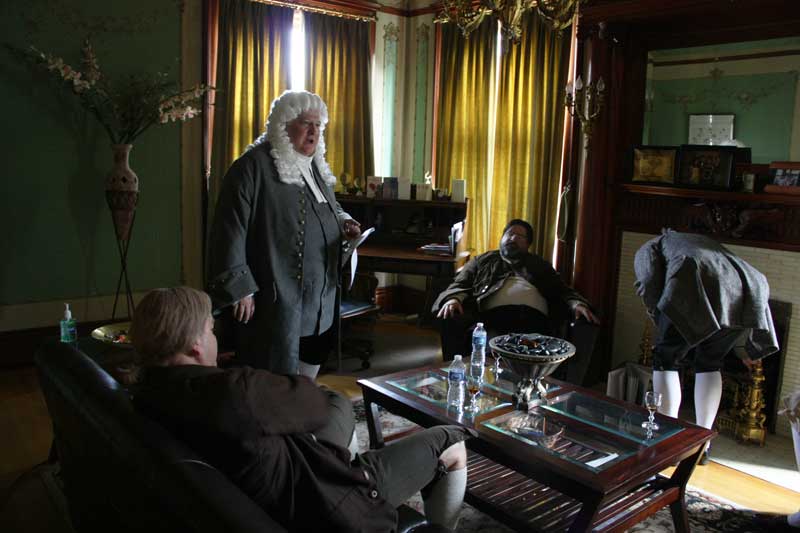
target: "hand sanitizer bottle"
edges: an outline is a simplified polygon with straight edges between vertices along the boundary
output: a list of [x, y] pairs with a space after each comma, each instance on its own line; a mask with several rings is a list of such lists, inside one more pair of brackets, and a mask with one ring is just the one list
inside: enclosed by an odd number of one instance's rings
[[65, 303], [65, 309], [63, 318], [60, 322], [60, 342], [74, 345], [77, 344], [77, 334], [76, 323], [72, 316], [72, 314], [68, 303]]

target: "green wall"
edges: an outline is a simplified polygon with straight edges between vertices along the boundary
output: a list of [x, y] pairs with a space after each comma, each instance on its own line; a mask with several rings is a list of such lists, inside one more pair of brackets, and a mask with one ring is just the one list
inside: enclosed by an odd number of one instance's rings
[[[678, 145], [687, 143], [689, 114], [734, 114], [734, 137], [752, 149], [752, 162], [761, 163], [789, 160], [795, 115], [798, 111], [795, 107], [800, 60], [796, 54], [776, 55], [800, 50], [800, 38], [791, 38], [680, 49], [652, 51], [650, 56], [656, 63], [652, 70], [652, 78], [648, 80], [648, 93], [651, 98], [647, 106], [643, 143], [653, 145]], [[688, 64], [659, 66], [657, 62], [667, 62], [689, 60]], [[690, 64], [701, 58], [716, 60], [697, 65]]]
[[[0, 50], [0, 99], [3, 103], [4, 126], [0, 129], [0, 149], [3, 153], [0, 182], [0, 305], [68, 299], [114, 294], [119, 268], [115, 236], [104, 196], [104, 180], [112, 162], [108, 137], [96, 121], [81, 108], [76, 97], [50, 78], [22, 63], [5, 50]], [[21, 48], [33, 44], [77, 67], [83, 38], [91, 31], [101, 69], [112, 77], [122, 74], [168, 71], [173, 79], [179, 79], [180, 33], [181, 15], [176, 1], [146, 0], [113, 2], [94, 0], [36, 0], [29, 2], [8, 2], [0, 8], [1, 41]], [[180, 202], [180, 128], [175, 124], [152, 127], [136, 140], [131, 156], [131, 166], [140, 178], [140, 196], [129, 256], [129, 275], [134, 291], [179, 283], [181, 275]]]
[[[654, 97], [649, 144], [657, 145], [678, 145], [687, 143], [690, 114], [734, 114], [734, 137], [752, 149], [752, 162], [759, 163], [788, 160], [791, 139], [797, 76], [797, 72], [728, 76], [715, 80], [711, 78], [670, 80], [651, 80]], [[739, 95], [753, 95], [753, 102]]]

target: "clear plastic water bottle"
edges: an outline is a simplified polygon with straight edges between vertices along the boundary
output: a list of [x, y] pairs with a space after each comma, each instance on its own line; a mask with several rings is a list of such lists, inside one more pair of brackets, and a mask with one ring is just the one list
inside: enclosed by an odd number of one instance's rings
[[478, 322], [472, 334], [472, 349], [471, 360], [477, 364], [478, 359], [481, 365], [485, 364], [487, 337], [487, 333], [482, 322]]
[[461, 410], [464, 404], [466, 379], [466, 368], [461, 355], [455, 355], [452, 363], [448, 370], [448, 383], [447, 400], [448, 406]]

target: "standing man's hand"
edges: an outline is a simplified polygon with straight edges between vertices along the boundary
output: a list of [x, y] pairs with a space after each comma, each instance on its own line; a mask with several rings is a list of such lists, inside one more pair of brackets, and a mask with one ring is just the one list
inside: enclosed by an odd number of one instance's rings
[[343, 222], [343, 231], [345, 235], [349, 239], [353, 239], [358, 238], [361, 234], [361, 227], [359, 223], [353, 219], [348, 219]]
[[255, 304], [253, 294], [243, 298], [234, 304], [233, 305], [233, 316], [238, 321], [246, 324], [253, 317], [255, 310]]
[[461, 302], [457, 299], [454, 298], [449, 300], [443, 304], [440, 310], [437, 314], [437, 318], [444, 318], [446, 319], [463, 314], [463, 308]]
[[600, 324], [599, 320], [596, 316], [586, 305], [582, 304], [577, 304], [574, 310], [574, 315], [575, 319], [579, 319], [581, 317], [585, 318], [589, 322], [593, 324]]

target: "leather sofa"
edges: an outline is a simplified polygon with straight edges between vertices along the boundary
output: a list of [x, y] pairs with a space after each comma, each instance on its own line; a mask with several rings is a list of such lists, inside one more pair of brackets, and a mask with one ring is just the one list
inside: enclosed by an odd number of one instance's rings
[[[98, 531], [133, 532], [269, 532], [285, 530], [218, 470], [206, 463], [186, 445], [174, 438], [161, 426], [136, 412], [126, 389], [83, 352], [68, 345], [52, 341], [44, 345], [36, 355], [41, 385], [53, 423], [55, 449], [60, 465], [69, 512], [74, 528], [81, 533]], [[425, 522], [420, 514], [404, 506], [400, 510], [400, 531], [406, 531]]]

